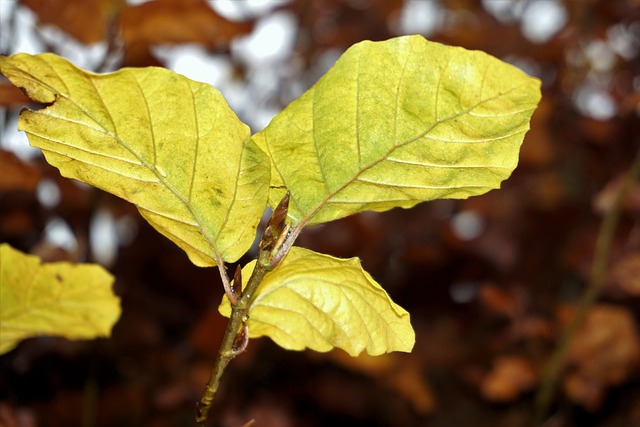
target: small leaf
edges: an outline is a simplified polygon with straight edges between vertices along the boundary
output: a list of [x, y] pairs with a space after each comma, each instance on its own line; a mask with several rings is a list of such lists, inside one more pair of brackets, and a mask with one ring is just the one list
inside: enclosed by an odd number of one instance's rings
[[[293, 246], [288, 254], [277, 268], [266, 275], [251, 301], [248, 324], [250, 337], [268, 336], [284, 349], [301, 350], [307, 347], [316, 351], [325, 352], [337, 347], [354, 356], [365, 350], [371, 355], [378, 355], [386, 352], [399, 351], [409, 352], [414, 347], [415, 335], [410, 323], [409, 314], [402, 308], [393, 302], [388, 295], [361, 266], [358, 259], [341, 259]], [[225, 295], [219, 309], [222, 315], [229, 317], [232, 310]], [[255, 265], [254, 260], [243, 268], [243, 277], [249, 278]]]
[[40, 335], [50, 335], [63, 336], [70, 339], [89, 339], [109, 336], [112, 328], [121, 313], [119, 298], [112, 293], [113, 277], [99, 265], [76, 265], [66, 262], [42, 264], [38, 257], [24, 254], [14, 249], [7, 244], [0, 244], [0, 354], [10, 351], [23, 339]]
[[31, 55], [19, 54], [8, 58], [0, 58], [0, 70], [16, 85], [24, 89], [32, 100], [53, 105], [37, 111], [22, 111], [18, 127], [27, 133], [31, 144], [42, 149], [47, 161], [58, 168], [64, 176], [74, 178], [114, 194], [136, 205], [143, 216], [159, 231], [185, 250], [193, 263], [200, 266], [222, 265], [222, 261], [235, 261], [248, 250], [254, 239], [257, 225], [266, 205], [269, 176], [267, 157], [249, 138], [249, 128], [238, 119], [219, 92], [209, 85], [195, 82], [163, 68], [123, 69], [112, 74], [98, 75], [80, 70], [65, 60], [52, 54]]
[[447, 46], [425, 40], [422, 36], [405, 36], [382, 42], [365, 41], [352, 46], [312, 88], [278, 114], [264, 130], [252, 138], [270, 156], [272, 165], [270, 205], [274, 206], [288, 189], [291, 194], [289, 215], [296, 223], [319, 224], [366, 210], [382, 211], [397, 207], [409, 208], [421, 202], [441, 198], [465, 198], [497, 188], [511, 173], [517, 164], [519, 149], [533, 112], [540, 98], [539, 81], [528, 76], [516, 68], [482, 52]]

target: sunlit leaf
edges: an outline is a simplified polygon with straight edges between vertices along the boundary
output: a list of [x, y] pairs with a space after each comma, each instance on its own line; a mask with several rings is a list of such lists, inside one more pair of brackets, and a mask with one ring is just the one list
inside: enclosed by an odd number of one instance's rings
[[397, 207], [407, 208], [421, 202], [441, 198], [464, 198], [496, 188], [510, 175], [517, 163], [519, 149], [533, 112], [540, 98], [540, 83], [514, 67], [484, 53], [430, 42], [419, 36], [405, 36], [382, 42], [362, 42], [351, 47], [319, 82], [275, 117], [267, 127], [252, 138], [270, 155], [272, 163], [272, 188], [269, 205], [275, 206], [287, 189], [291, 192], [290, 215], [296, 222], [318, 224], [366, 210], [381, 211]]
[[0, 59], [0, 70], [17, 86], [22, 87], [33, 100], [53, 105], [37, 111], [23, 111], [18, 127], [27, 133], [31, 144], [42, 149], [48, 162], [60, 169], [61, 173], [112, 193], [135, 204], [146, 219], [158, 230], [182, 248], [196, 265], [208, 266], [236, 260], [244, 254], [254, 240], [256, 227], [266, 204], [269, 175], [268, 162], [263, 152], [249, 139], [250, 131], [233, 113], [220, 93], [212, 87], [161, 68], [123, 69], [112, 74], [98, 75], [80, 70], [65, 60], [52, 54], [31, 55], [20, 54]]
[[6, 353], [15, 347], [18, 342], [26, 338], [42, 335], [62, 336], [71, 339], [87, 339], [110, 336], [112, 327], [121, 314], [119, 298], [112, 293], [113, 277], [99, 265], [77, 265], [66, 262], [41, 264], [39, 257], [24, 254], [5, 244], [0, 244], [0, 354]]
[[[354, 356], [365, 350], [371, 356], [393, 351], [411, 352], [415, 341], [415, 335], [410, 323], [409, 314], [402, 308], [393, 302], [388, 295], [361, 266], [358, 259], [340, 259], [294, 246], [279, 266], [267, 275], [257, 290], [250, 307], [248, 324], [250, 337], [268, 336], [284, 349], [301, 350], [306, 347], [323, 353], [337, 347]], [[226, 295], [219, 309], [222, 314], [228, 317], [232, 311]], [[242, 277], [248, 279], [255, 265], [254, 260], [242, 269]]]

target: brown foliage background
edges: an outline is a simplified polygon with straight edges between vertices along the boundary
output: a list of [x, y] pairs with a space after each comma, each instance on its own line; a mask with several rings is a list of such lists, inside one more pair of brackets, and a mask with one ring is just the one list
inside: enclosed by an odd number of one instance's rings
[[[588, 282], [598, 228], [640, 144], [640, 3], [636, 0], [560, 0], [568, 21], [549, 40], [536, 44], [523, 35], [519, 16], [538, 1], [512, 1], [501, 19], [485, 7], [490, 1], [434, 0], [435, 24], [427, 29], [429, 39], [487, 52], [520, 65], [543, 80], [543, 98], [521, 152], [520, 165], [502, 189], [464, 201], [436, 201], [411, 210], [359, 215], [304, 232], [298, 243], [339, 257], [357, 256], [394, 299], [411, 313], [418, 340], [414, 353], [352, 359], [338, 351], [327, 354], [282, 351], [267, 339], [254, 340], [227, 370], [212, 413], [211, 426], [241, 426], [253, 418], [256, 426], [531, 426], [541, 373]], [[0, 240], [49, 260], [105, 261], [115, 276], [124, 311], [111, 339], [80, 343], [47, 337], [29, 340], [0, 358], [0, 426], [193, 426], [193, 404], [200, 396], [226, 323], [215, 309], [223, 291], [215, 270], [195, 268], [181, 251], [142, 222], [134, 207], [107, 194], [66, 181], [40, 157], [25, 161], [8, 151], [8, 129], [0, 129]], [[80, 50], [93, 43], [102, 42], [103, 52], [90, 64], [94, 71], [107, 71], [126, 66], [165, 65], [156, 47], [198, 44], [210, 55], [228, 61], [237, 100], [234, 106], [242, 119], [257, 129], [256, 111], [278, 111], [321, 75], [338, 52], [363, 39], [381, 40], [400, 34], [403, 8], [414, 2], [375, 0], [339, 0], [272, 2], [274, 6], [260, 13], [246, 9], [241, 21], [228, 21], [202, 0], [156, 0], [133, 6], [122, 0], [22, 0], [5, 9], [0, 45], [6, 54], [12, 52], [18, 31], [31, 30], [43, 49], [63, 53], [71, 45]], [[640, 426], [640, 185], [625, 202], [615, 236], [607, 282], [570, 346], [546, 426]], [[276, 63], [252, 64], [239, 59], [233, 43], [256, 29], [261, 19], [284, 11], [296, 21], [292, 51]], [[0, 80], [0, 100], [6, 128], [27, 100], [5, 80]], [[108, 217], [121, 240], [104, 258], [97, 249], [109, 249], [106, 241], [91, 245], [92, 221]], [[45, 237], [53, 219], [65, 222], [78, 243], [66, 250]], [[613, 113], [600, 117], [581, 100], [594, 91], [609, 100]], [[22, 28], [17, 12], [30, 10], [37, 19], [33, 28]], [[46, 196], [57, 189], [61, 197], [53, 203]], [[430, 16], [417, 15], [413, 22], [418, 25]], [[544, 15], [535, 24], [545, 26]]]

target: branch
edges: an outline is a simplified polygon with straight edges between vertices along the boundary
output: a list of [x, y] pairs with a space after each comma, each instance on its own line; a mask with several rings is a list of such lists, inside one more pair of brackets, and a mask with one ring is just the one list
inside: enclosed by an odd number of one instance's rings
[[536, 396], [534, 426], [542, 425], [548, 411], [552, 399], [554, 395], [557, 381], [564, 364], [566, 354], [570, 344], [582, 325], [588, 312], [598, 297], [606, 278], [608, 261], [616, 227], [618, 223], [624, 201], [635, 183], [640, 179], [640, 148], [639, 148], [633, 163], [610, 209], [605, 215], [598, 234], [590, 278], [588, 285], [579, 302], [577, 311], [552, 354], [543, 371], [540, 386]]
[[223, 372], [231, 360], [246, 349], [249, 338], [249, 332], [247, 322], [250, 305], [255, 292], [267, 273], [275, 268], [282, 260], [292, 245], [289, 225], [285, 222], [287, 215], [289, 199], [288, 192], [274, 211], [268, 225], [263, 233], [259, 246], [260, 250], [258, 259], [246, 286], [238, 298], [234, 287], [241, 287], [241, 274], [237, 269], [233, 288], [229, 282], [225, 272], [221, 269], [225, 291], [231, 303], [232, 310], [222, 342], [210, 376], [200, 401], [196, 405], [196, 421], [200, 426], [204, 426]]
[[222, 375], [226, 367], [232, 359], [246, 348], [248, 337], [248, 329], [246, 325], [247, 315], [249, 307], [250, 298], [269, 270], [261, 263], [257, 263], [243, 294], [236, 305], [232, 305], [232, 312], [227, 325], [221, 346], [214, 364], [210, 377], [200, 400], [196, 405], [196, 420], [199, 425], [204, 425], [208, 417], [208, 413], [210, 409]]

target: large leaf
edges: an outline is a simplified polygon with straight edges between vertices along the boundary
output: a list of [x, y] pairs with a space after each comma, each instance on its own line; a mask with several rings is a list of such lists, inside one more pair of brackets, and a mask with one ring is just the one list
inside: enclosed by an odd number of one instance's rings
[[113, 277], [99, 265], [76, 265], [64, 262], [41, 264], [39, 257], [24, 254], [5, 244], [0, 244], [0, 354], [6, 353], [15, 347], [20, 340], [39, 335], [50, 335], [63, 336], [70, 339], [87, 339], [110, 336], [112, 327], [121, 314], [119, 298], [112, 293]]
[[220, 93], [209, 85], [192, 81], [182, 76], [161, 68], [125, 69], [106, 75], [97, 75], [80, 70], [65, 60], [52, 54], [31, 55], [20, 54], [0, 59], [0, 70], [17, 86], [23, 88], [32, 100], [53, 105], [37, 111], [23, 111], [18, 127], [27, 133], [31, 144], [42, 149], [48, 162], [60, 169], [61, 173], [112, 193], [135, 204], [143, 215], [154, 227], [181, 247], [196, 265], [207, 266], [235, 260], [245, 253], [254, 239], [257, 224], [266, 205], [269, 176], [268, 162], [263, 152], [249, 139], [250, 131], [233, 113]]
[[419, 36], [406, 36], [382, 42], [362, 42], [351, 47], [318, 83], [274, 118], [270, 124], [252, 138], [270, 155], [272, 163], [271, 205], [276, 205], [286, 190], [291, 192], [290, 215], [295, 222], [318, 224], [366, 210], [382, 211], [395, 207], [408, 208], [420, 202], [440, 198], [464, 198], [496, 188], [510, 175], [517, 163], [519, 149], [533, 112], [540, 98], [539, 81], [487, 54], [430, 42]]
[[[294, 350], [308, 348], [323, 352], [337, 347], [354, 356], [365, 350], [369, 355], [378, 355], [386, 352], [397, 351], [409, 352], [413, 348], [415, 337], [408, 313], [392, 301], [388, 295], [361, 266], [358, 259], [341, 259], [293, 246], [289, 253], [275, 270], [267, 274], [255, 293], [250, 306], [248, 324], [250, 337], [268, 336], [283, 348]], [[230, 316], [231, 307], [225, 295], [219, 309], [224, 316]], [[242, 277], [248, 278], [253, 270], [256, 261], [252, 261], [243, 268]]]

